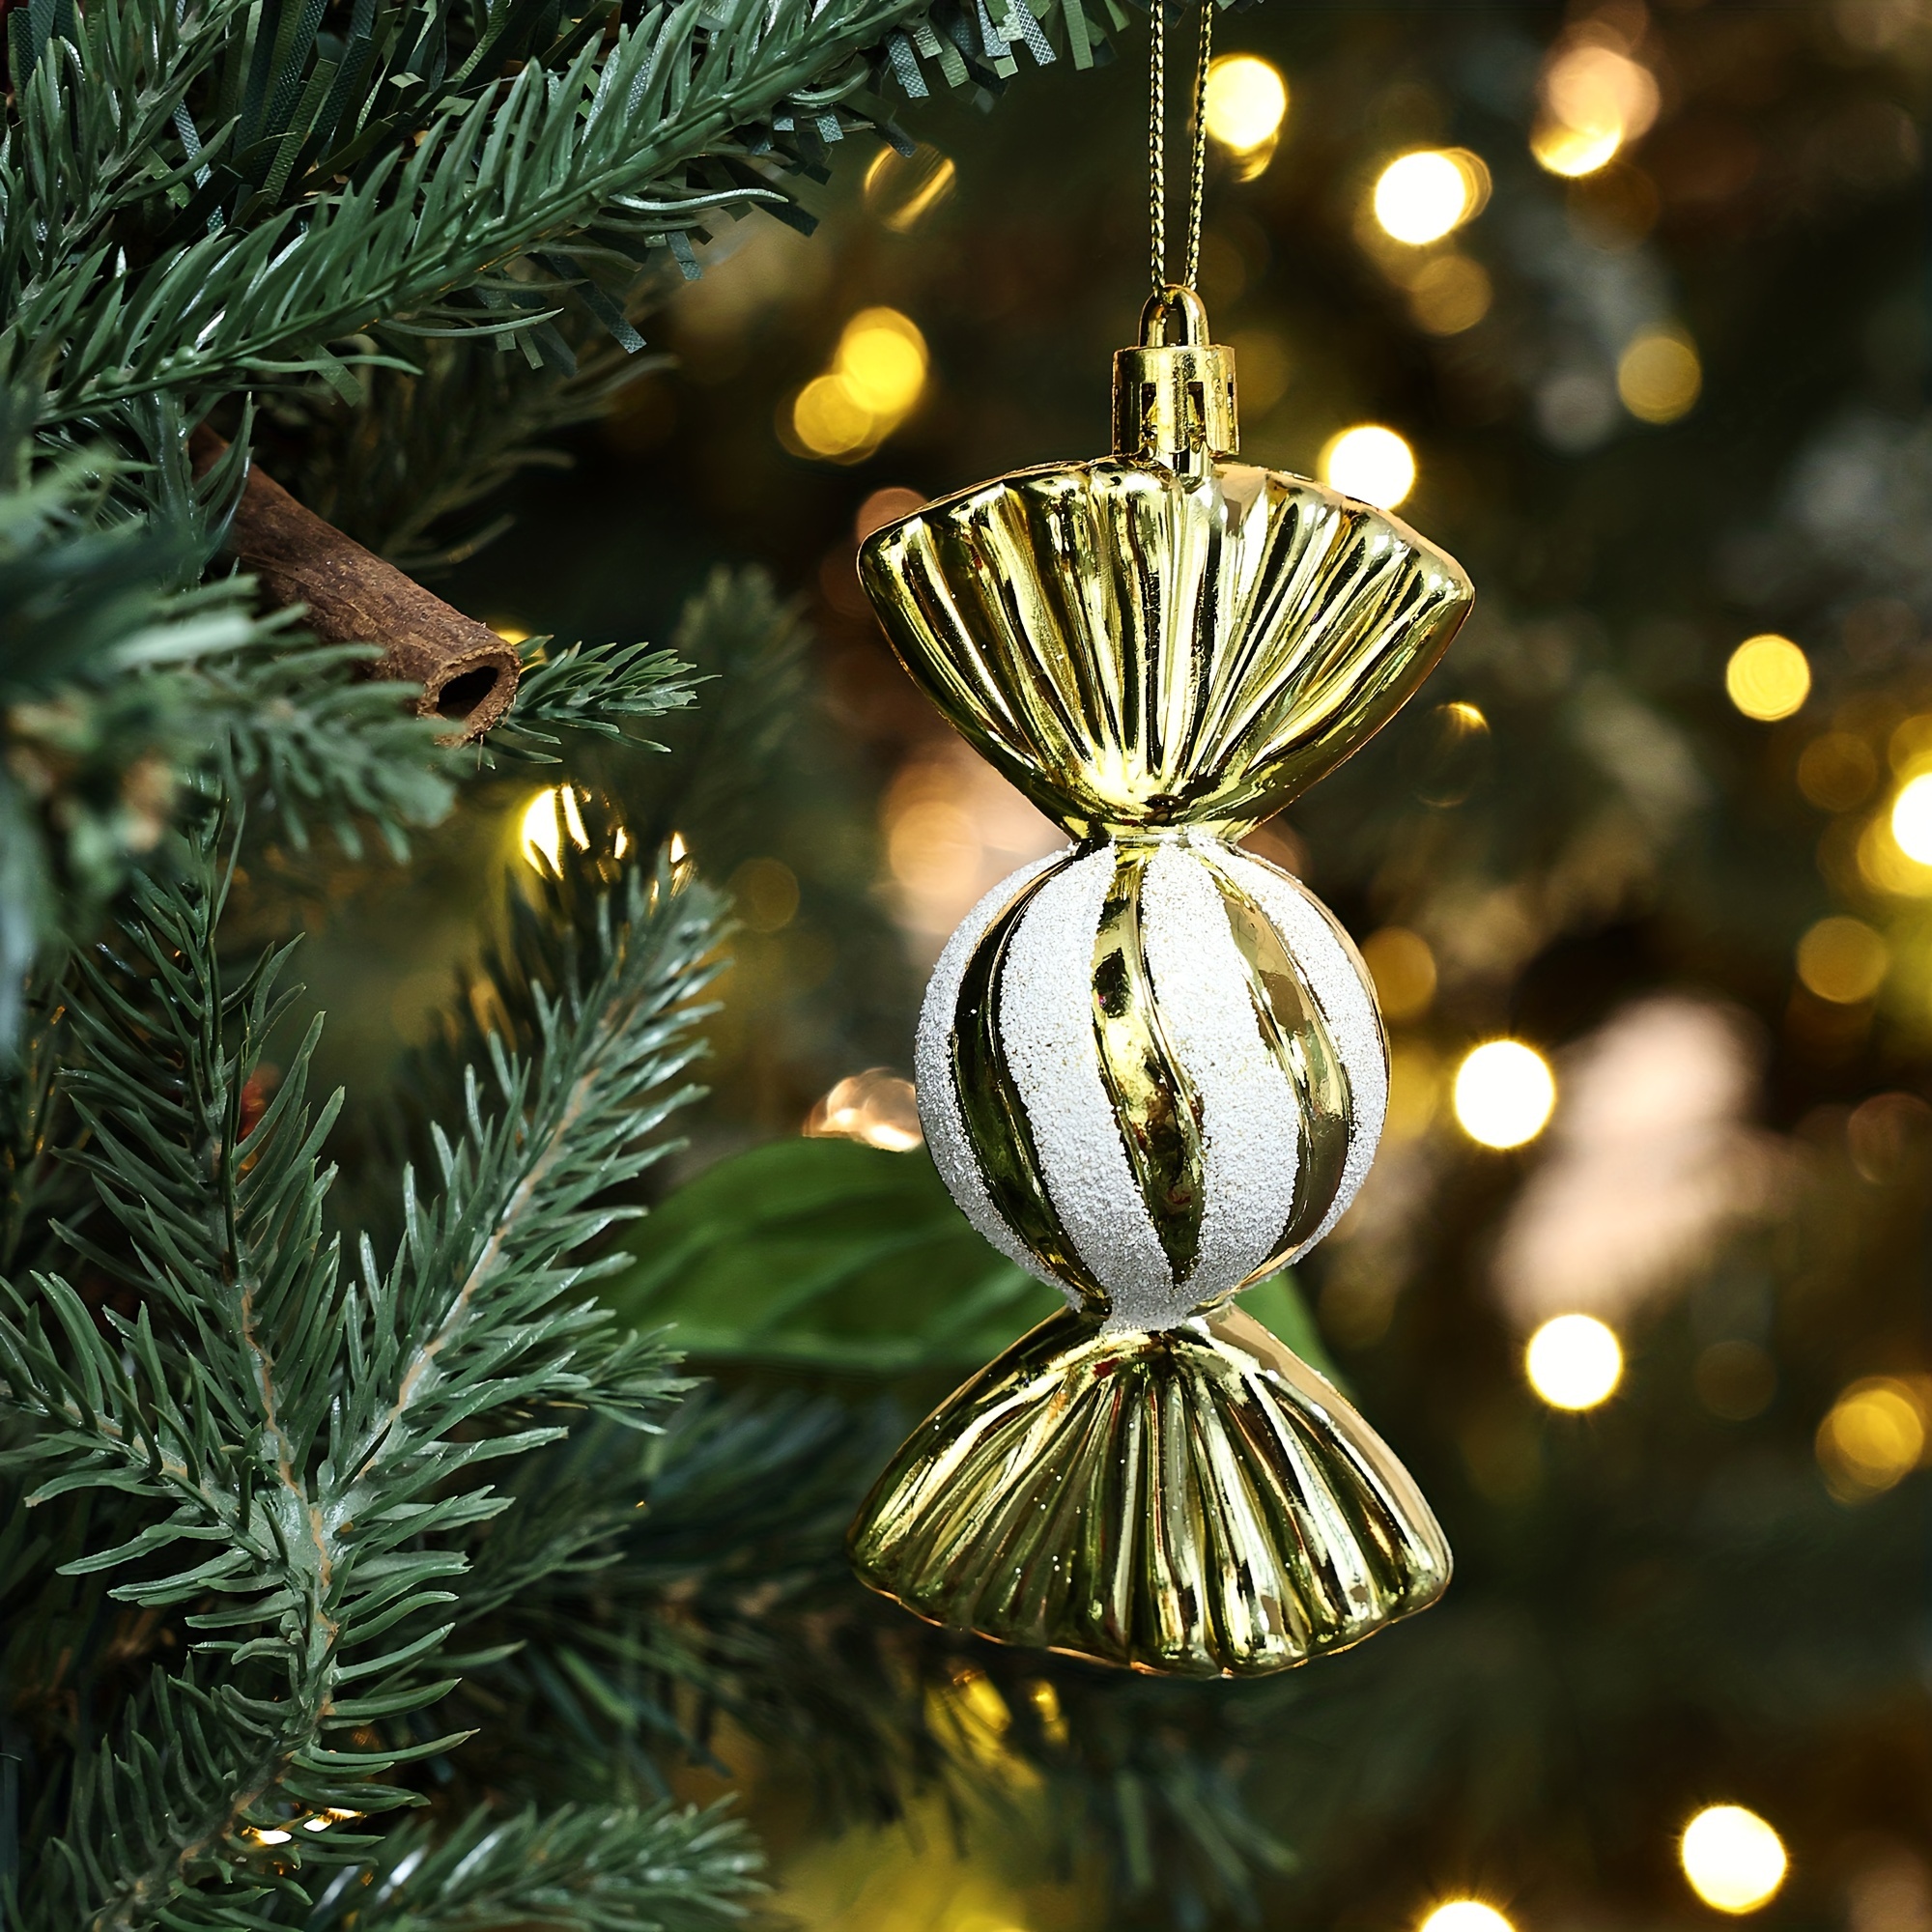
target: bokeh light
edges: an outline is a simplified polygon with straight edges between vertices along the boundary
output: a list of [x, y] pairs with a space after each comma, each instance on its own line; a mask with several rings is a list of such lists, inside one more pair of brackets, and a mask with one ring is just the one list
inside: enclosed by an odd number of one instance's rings
[[1421, 1922], [1417, 1932], [1514, 1932], [1511, 1921], [1492, 1906], [1473, 1898], [1460, 1898], [1445, 1901], [1435, 1907]]
[[1808, 802], [1826, 810], [1844, 811], [1855, 808], [1869, 796], [1878, 779], [1878, 764], [1865, 740], [1854, 734], [1836, 730], [1826, 732], [1805, 747], [1797, 763], [1796, 777], [1799, 789]]
[[1482, 1145], [1496, 1149], [1513, 1149], [1534, 1139], [1547, 1123], [1555, 1103], [1556, 1086], [1548, 1062], [1532, 1046], [1505, 1037], [1481, 1044], [1466, 1055], [1457, 1072], [1454, 1089], [1454, 1110], [1465, 1133]]
[[1866, 1378], [1844, 1389], [1821, 1423], [1815, 1437], [1815, 1453], [1830, 1489], [1840, 1500], [1857, 1501], [1880, 1494], [1895, 1486], [1924, 1460], [1927, 1444], [1926, 1418], [1910, 1384], [1889, 1378]]
[[1601, 170], [1614, 158], [1622, 145], [1622, 134], [1615, 129], [1592, 131], [1571, 128], [1557, 122], [1542, 123], [1532, 133], [1531, 148], [1534, 158], [1548, 172], [1566, 178], [1580, 178]]
[[956, 167], [952, 158], [931, 146], [921, 142], [911, 156], [902, 156], [891, 147], [883, 149], [869, 165], [864, 178], [863, 190], [867, 207], [889, 229], [901, 234], [910, 231], [928, 213], [949, 197], [956, 185]]
[[1922, 865], [1932, 865], [1932, 774], [1923, 774], [1909, 781], [1895, 799], [1890, 815], [1891, 836], [1905, 855]]
[[767, 934], [784, 929], [796, 916], [802, 894], [796, 874], [779, 859], [759, 855], [744, 862], [731, 875], [727, 888], [733, 899], [738, 921], [749, 931]]
[[1543, 111], [1532, 136], [1532, 152], [1540, 164], [1552, 173], [1576, 179], [1605, 166], [1627, 143], [1644, 133], [1656, 119], [1661, 100], [1655, 75], [1630, 54], [1594, 39], [1569, 44], [1555, 55], [1545, 70], [1540, 88]]
[[1731, 701], [1745, 716], [1762, 722], [1774, 722], [1795, 714], [1804, 704], [1810, 691], [1811, 671], [1804, 651], [1786, 637], [1763, 633], [1746, 639], [1732, 652], [1725, 668], [1725, 690]]
[[1419, 934], [1400, 926], [1386, 926], [1372, 934], [1362, 945], [1363, 957], [1370, 970], [1381, 1007], [1388, 1019], [1400, 1021], [1415, 1018], [1428, 1010], [1437, 985], [1437, 968], [1432, 948]]
[[1796, 961], [1798, 977], [1806, 989], [1821, 999], [1835, 1005], [1858, 1005], [1875, 996], [1889, 968], [1889, 952], [1882, 936], [1857, 918], [1835, 914], [1819, 921], [1806, 931], [1798, 945]]
[[1480, 323], [1489, 312], [1494, 296], [1491, 277], [1481, 265], [1466, 255], [1451, 252], [1433, 256], [1406, 279], [1411, 316], [1424, 331], [1440, 337], [1459, 334]]
[[841, 332], [828, 371], [806, 384], [780, 413], [780, 436], [795, 453], [844, 463], [862, 461], [911, 412], [924, 391], [930, 358], [923, 333], [909, 318], [889, 307], [871, 307], [854, 314]]
[[838, 460], [867, 453], [874, 444], [874, 415], [854, 395], [838, 375], [823, 375], [807, 384], [791, 404], [790, 419], [793, 435], [805, 453]]
[[579, 794], [570, 784], [543, 788], [528, 801], [519, 822], [519, 849], [526, 862], [539, 871], [560, 872], [564, 838], [580, 850], [588, 850], [589, 838], [582, 814]]
[[1626, 409], [1642, 421], [1660, 425], [1678, 420], [1692, 408], [1702, 387], [1702, 369], [1694, 345], [1680, 330], [1657, 329], [1640, 333], [1625, 348], [1617, 366], [1617, 392]]
[[1578, 1312], [1556, 1317], [1537, 1327], [1525, 1350], [1525, 1370], [1533, 1390], [1550, 1406], [1578, 1412], [1602, 1405], [1617, 1387], [1623, 1373], [1623, 1351], [1614, 1331], [1597, 1318]]
[[1438, 241], [1476, 214], [1487, 200], [1491, 185], [1487, 167], [1476, 155], [1463, 150], [1419, 150], [1397, 157], [1382, 170], [1373, 189], [1372, 206], [1377, 222], [1390, 239], [1417, 247]]
[[1209, 69], [1206, 99], [1206, 127], [1210, 139], [1239, 156], [1266, 147], [1277, 138], [1289, 107], [1289, 91], [1283, 75], [1270, 62], [1247, 53], [1215, 58]]
[[804, 1125], [803, 1134], [814, 1138], [846, 1138], [888, 1151], [905, 1151], [922, 1145], [923, 1137], [913, 1083], [884, 1067], [875, 1067], [839, 1080], [812, 1109]]
[[1330, 440], [1320, 454], [1319, 470], [1322, 481], [1345, 495], [1385, 510], [1397, 506], [1411, 493], [1416, 477], [1416, 463], [1410, 446], [1397, 432], [1380, 425], [1363, 424], [1345, 429]]
[[835, 355], [834, 371], [859, 402], [877, 416], [898, 419], [913, 407], [924, 387], [928, 357], [923, 334], [910, 319], [888, 306], [862, 310], [847, 323]]
[[1736, 1804], [1719, 1804], [1702, 1809], [1689, 1824], [1680, 1842], [1680, 1861], [1690, 1886], [1704, 1903], [1728, 1914], [1753, 1912], [1768, 1902], [1781, 1887], [1787, 1868], [1786, 1851], [1775, 1829], [1759, 1815]]
[[1859, 836], [1856, 851], [1857, 868], [1863, 883], [1874, 890], [1894, 896], [1917, 898], [1932, 897], [1932, 864], [1921, 863], [1905, 853], [1894, 838], [1889, 812], [1871, 816]]

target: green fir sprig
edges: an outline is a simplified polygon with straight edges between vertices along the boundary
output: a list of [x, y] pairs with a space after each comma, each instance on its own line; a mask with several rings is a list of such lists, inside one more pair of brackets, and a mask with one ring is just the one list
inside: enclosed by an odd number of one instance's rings
[[308, 1106], [312, 1026], [269, 1093], [264, 1049], [290, 997], [276, 989], [287, 952], [270, 952], [231, 982], [214, 936], [229, 879], [213, 834], [200, 834], [168, 880], [142, 880], [118, 948], [79, 967], [66, 1086], [84, 1131], [71, 1157], [91, 1178], [98, 1209], [84, 1227], [56, 1229], [68, 1264], [0, 1289], [0, 1400], [20, 1429], [4, 1461], [27, 1482], [30, 1509], [92, 1490], [136, 1500], [139, 1524], [118, 1544], [68, 1560], [65, 1575], [113, 1577], [110, 1599], [164, 1617], [193, 1652], [185, 1669], [151, 1671], [105, 1736], [85, 1725], [56, 1747], [31, 1868], [10, 1877], [9, 1918], [21, 1926], [247, 1925], [310, 1864], [355, 1857], [355, 1834], [294, 1835], [291, 1822], [412, 1802], [393, 1773], [462, 1741], [415, 1734], [409, 1718], [455, 1688], [441, 1658], [472, 1535], [509, 1503], [484, 1477], [484, 1464], [557, 1438], [573, 1409], [649, 1427], [678, 1385], [661, 1345], [623, 1328], [581, 1292], [608, 1264], [595, 1251], [623, 1210], [605, 1200], [663, 1152], [662, 1124], [688, 1097], [695, 1007], [716, 938], [712, 899], [640, 865], [590, 895], [554, 982], [531, 986], [526, 1028], [468, 1072], [461, 1132], [436, 1135], [435, 1191], [405, 1176], [404, 1235], [386, 1264], [364, 1240], [351, 1266], [323, 1229], [330, 1175], [319, 1154], [340, 1097]]

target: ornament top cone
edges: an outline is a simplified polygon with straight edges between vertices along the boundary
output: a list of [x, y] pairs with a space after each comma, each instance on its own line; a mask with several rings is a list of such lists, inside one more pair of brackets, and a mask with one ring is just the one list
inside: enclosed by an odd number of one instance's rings
[[1139, 345], [1115, 355], [1113, 456], [1021, 470], [937, 500], [873, 533], [859, 553], [860, 577], [906, 669], [975, 749], [1078, 839], [1191, 827], [1231, 841], [1290, 802], [1376, 732], [1427, 677], [1468, 611], [1474, 588], [1459, 564], [1395, 518], [1306, 478], [1239, 463], [1234, 353], [1208, 341], [1205, 309], [1193, 290], [1173, 285], [1148, 299]]

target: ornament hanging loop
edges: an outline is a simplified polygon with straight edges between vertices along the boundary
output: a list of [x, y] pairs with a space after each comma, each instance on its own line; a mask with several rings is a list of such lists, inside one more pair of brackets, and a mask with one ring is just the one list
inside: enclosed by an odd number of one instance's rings
[[1239, 450], [1233, 352], [1210, 342], [1205, 307], [1193, 289], [1170, 284], [1151, 296], [1143, 309], [1140, 346], [1116, 352], [1114, 386], [1114, 451], [1119, 457], [1158, 463], [1183, 475], [1201, 475], [1216, 461]]
[[[1166, 225], [1166, 32], [1165, 0], [1149, 0], [1150, 31], [1150, 203], [1151, 286], [1157, 298], [1170, 288], [1167, 267]], [[1192, 291], [1198, 282], [1205, 189], [1207, 87], [1212, 56], [1212, 30], [1215, 0], [1201, 0], [1201, 28], [1192, 107], [1188, 214], [1183, 267], [1179, 285]]]

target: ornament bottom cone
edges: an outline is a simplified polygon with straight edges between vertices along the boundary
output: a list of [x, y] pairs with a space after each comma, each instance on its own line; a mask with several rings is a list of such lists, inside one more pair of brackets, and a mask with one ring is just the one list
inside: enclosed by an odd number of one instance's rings
[[1070, 1311], [1043, 1322], [947, 1401], [903, 1445], [857, 1516], [848, 1544], [860, 1578], [924, 1618], [952, 1629], [1149, 1672], [1208, 1677], [1269, 1674], [1350, 1645], [1436, 1600], [1450, 1579], [1450, 1550], [1433, 1513], [1397, 1459], [1335, 1389], [1249, 1317], [1229, 1306], [1158, 1331], [1117, 1331], [1099, 1316]]

